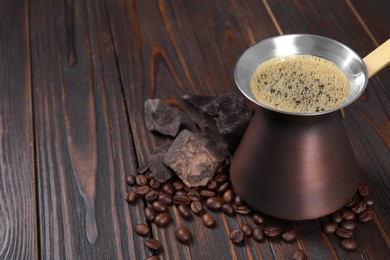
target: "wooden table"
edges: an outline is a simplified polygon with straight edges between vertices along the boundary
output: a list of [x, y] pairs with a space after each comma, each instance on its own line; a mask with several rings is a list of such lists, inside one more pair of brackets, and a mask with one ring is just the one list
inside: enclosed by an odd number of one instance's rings
[[[150, 254], [142, 238], [134, 234], [133, 226], [144, 221], [142, 201], [131, 207], [123, 198], [127, 190], [125, 176], [136, 172], [137, 168], [145, 163], [153, 148], [172, 140], [148, 133], [144, 123], [143, 104], [147, 98], [161, 98], [171, 104], [177, 104], [179, 97], [185, 93], [212, 95], [228, 92], [237, 92], [232, 73], [236, 60], [246, 48], [265, 38], [281, 34], [298, 33], [311, 33], [333, 38], [347, 44], [363, 57], [390, 37], [390, 0], [358, 0], [298, 1], [254, 0], [240, 1], [206, 0], [202, 1], [166, 0], [151, 1], [111, 0], [50, 1], [38, 0], [3, 0], [0, 4], [0, 229], [0, 259], [143, 259]], [[319, 220], [301, 222], [293, 224], [300, 234], [297, 242], [290, 244], [283, 243], [279, 240], [257, 243], [250, 240], [243, 246], [234, 246], [228, 238], [230, 231], [248, 220], [245, 216], [231, 217], [213, 212], [218, 224], [212, 229], [205, 228], [199, 218], [187, 221], [181, 219], [175, 209], [171, 208], [174, 223], [163, 229], [153, 228], [153, 236], [161, 241], [164, 249], [159, 253], [160, 259], [287, 259], [298, 248], [304, 249], [310, 259], [390, 259], [390, 68], [386, 68], [371, 79], [364, 94], [346, 110], [345, 124], [362, 173], [362, 182], [368, 184], [376, 200], [374, 221], [360, 225], [355, 234], [360, 249], [349, 253], [340, 248], [339, 239], [321, 234]], [[174, 230], [180, 223], [188, 226], [195, 237], [189, 245], [179, 244], [174, 237]]]

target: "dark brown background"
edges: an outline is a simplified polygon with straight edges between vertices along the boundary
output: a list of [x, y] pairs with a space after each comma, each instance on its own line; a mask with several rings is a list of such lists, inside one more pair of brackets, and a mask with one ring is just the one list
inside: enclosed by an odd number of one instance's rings
[[[183, 93], [207, 94], [213, 95], [225, 92], [237, 92], [232, 75], [235, 61], [247, 47], [267, 37], [291, 33], [313, 33], [333, 38], [346, 44], [363, 56], [390, 37], [390, 0], [355, 0], [301, 1], [251, 0], [246, 1], [220, 0], [159, 0], [155, 1], [107, 0], [52, 0], [1, 0], [0, 6], [0, 259], [143, 259], [151, 253], [143, 246], [143, 239], [132, 233], [133, 225], [144, 221], [142, 203], [129, 207], [123, 198], [127, 188], [124, 181], [125, 176], [136, 171], [146, 160], [153, 147], [170, 140], [152, 135], [145, 128], [143, 117], [143, 101], [148, 98], [166, 99], [173, 105]], [[320, 221], [316, 220], [284, 225], [298, 228], [300, 235], [298, 242], [288, 245], [279, 241], [256, 243], [251, 240], [243, 246], [233, 246], [227, 237], [231, 230], [249, 219], [245, 217], [232, 218], [224, 215], [214, 214], [218, 223], [214, 230], [206, 229], [198, 219], [188, 222], [179, 218], [176, 210], [171, 212], [175, 217], [175, 223], [164, 229], [153, 229], [153, 235], [165, 245], [160, 255], [163, 259], [250, 259], [288, 258], [297, 247], [304, 249], [311, 259], [351, 258], [356, 259], [385, 259], [390, 257], [390, 152], [390, 67], [371, 79], [365, 92], [360, 99], [346, 109], [345, 124], [362, 172], [363, 182], [369, 185], [376, 200], [374, 221], [360, 227], [354, 236], [360, 245], [357, 251], [349, 253], [341, 249], [337, 238], [324, 236], [320, 230]], [[194, 235], [193, 241], [188, 247], [177, 243], [172, 233], [179, 223], [187, 225]]]

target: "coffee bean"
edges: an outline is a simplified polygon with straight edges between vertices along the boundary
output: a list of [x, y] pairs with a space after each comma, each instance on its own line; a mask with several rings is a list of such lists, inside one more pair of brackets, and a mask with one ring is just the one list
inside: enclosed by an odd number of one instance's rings
[[211, 190], [203, 189], [205, 190], [201, 190], [200, 193], [200, 195], [205, 198], [215, 197], [213, 196], [215, 196], [215, 192]]
[[192, 187], [184, 186], [184, 191], [188, 192], [191, 191], [196, 191], [194, 190], [198, 191], [199, 189], [199, 187]]
[[155, 216], [154, 221], [155, 225], [159, 227], [163, 227], [169, 224], [171, 220], [171, 218], [168, 212], [164, 212]]
[[228, 203], [229, 203], [233, 202], [234, 198], [235, 195], [233, 190], [231, 189], [229, 189], [225, 191], [223, 195], [223, 200]]
[[221, 197], [213, 196], [215, 197], [211, 197], [206, 200], [206, 204], [207, 208], [214, 210], [220, 209], [222, 206], [224, 202], [222, 198]]
[[172, 195], [175, 193], [175, 189], [173, 185], [170, 183], [166, 183], [162, 185], [161, 190], [166, 193]]
[[207, 189], [211, 190], [215, 190], [218, 186], [218, 184], [215, 180], [211, 180], [207, 185]]
[[359, 214], [365, 210], [366, 210], [367, 206], [365, 202], [363, 201], [359, 202], [358, 204], [351, 208], [351, 209], [355, 214]]
[[190, 209], [187, 206], [183, 205], [178, 205], [177, 207], [180, 215], [184, 218], [190, 218], [192, 216], [191, 213]]
[[144, 165], [138, 169], [137, 174], [142, 175], [143, 175], [147, 172], [149, 171], [149, 166], [150, 165], [146, 164]]
[[159, 194], [158, 192], [154, 190], [150, 190], [145, 196], [145, 200], [149, 202], [153, 202], [153, 201], [157, 200]]
[[213, 227], [215, 225], [215, 221], [211, 214], [207, 213], [206, 213], [202, 215], [202, 220], [203, 224], [207, 227]]
[[228, 166], [228, 164], [224, 163], [223, 165], [218, 168], [216, 172], [217, 176], [222, 175], [224, 175], [226, 173]]
[[187, 194], [188, 192], [184, 190], [180, 190], [176, 191], [174, 195], [177, 196], [175, 195], [180, 196], [187, 196]]
[[355, 218], [355, 214], [351, 211], [348, 210], [344, 211], [341, 213], [344, 220], [354, 220]]
[[153, 221], [156, 215], [156, 214], [155, 210], [152, 207], [148, 206], [144, 209], [144, 211], [145, 219], [150, 222]]
[[356, 228], [356, 223], [352, 220], [348, 220], [344, 221], [340, 223], [340, 227], [345, 228], [351, 230], [355, 230]]
[[358, 188], [358, 193], [362, 196], [364, 197], [368, 195], [369, 193], [369, 189], [367, 185], [360, 184]]
[[181, 243], [187, 244], [189, 242], [191, 238], [191, 234], [188, 228], [183, 226], [179, 228], [175, 231], [175, 236], [177, 240]]
[[348, 207], [351, 207], [355, 205], [356, 201], [356, 200], [355, 196], [351, 198], [349, 202], [344, 206]]
[[336, 213], [332, 213], [330, 217], [333, 222], [338, 223], [342, 222], [343, 221], [343, 217], [342, 216], [339, 212], [334, 212]]
[[235, 211], [233, 206], [229, 203], [227, 203], [225, 202], [222, 206], [221, 208], [222, 212], [223, 212], [228, 215], [234, 215]]
[[136, 177], [136, 181], [137, 185], [142, 186], [146, 185], [148, 181], [145, 175], [137, 175]]
[[308, 258], [306, 254], [303, 250], [299, 249], [297, 249], [293, 254], [291, 257], [291, 260], [307, 260]]
[[229, 184], [230, 183], [226, 182], [222, 184], [217, 190], [218, 193], [222, 193], [226, 191], [228, 189], [229, 185]]
[[149, 248], [153, 250], [159, 250], [161, 247], [160, 243], [157, 239], [151, 238], [150, 238], [145, 241], [145, 245]]
[[341, 238], [351, 238], [353, 235], [353, 231], [342, 227], [341, 227], [336, 230], [336, 235]]
[[373, 215], [370, 210], [366, 210], [362, 212], [361, 212], [358, 217], [359, 221], [363, 223], [365, 223], [371, 221], [373, 217]]
[[193, 201], [192, 203], [191, 201], [190, 207], [192, 211], [196, 214], [201, 214], [203, 211], [202, 205], [200, 201]]
[[367, 206], [368, 206], [372, 207], [375, 203], [373, 198], [369, 195], [368, 195], [366, 196], [365, 196], [364, 200]]
[[127, 192], [125, 198], [126, 201], [130, 203], [134, 202], [136, 199], [136, 194], [133, 190], [132, 192]]
[[215, 178], [215, 181], [219, 184], [221, 184], [225, 182], [227, 180], [228, 176], [225, 174], [219, 174], [221, 175], [217, 175]]
[[176, 205], [190, 205], [191, 201], [189, 197], [185, 195], [175, 195], [173, 198], [173, 204]]
[[168, 209], [167, 205], [162, 201], [158, 200], [159, 201], [155, 201], [152, 203], [152, 207], [155, 211], [160, 213], [163, 212], [167, 211]]
[[245, 236], [249, 237], [252, 236], [253, 231], [252, 227], [248, 224], [244, 224], [241, 226], [241, 230], [244, 232]]
[[234, 203], [237, 207], [238, 206], [244, 205], [244, 202], [241, 197], [237, 194], [236, 195], [234, 199]]
[[141, 197], [143, 197], [150, 191], [150, 187], [145, 185], [143, 186], [139, 186], [136, 190], [137, 195]]
[[163, 202], [168, 205], [172, 204], [172, 196], [168, 194], [164, 193], [160, 193], [158, 197], [158, 200]]
[[264, 241], [265, 237], [264, 230], [262, 227], [258, 226], [257, 226], [253, 228], [252, 237], [253, 235], [254, 240], [260, 242]]
[[174, 182], [173, 185], [173, 186], [176, 191], [181, 190], [184, 188], [184, 185], [182, 181], [178, 180]]
[[253, 221], [256, 225], [260, 225], [265, 223], [265, 219], [264, 215], [263, 215], [259, 213], [255, 213], [253, 216]]
[[150, 233], [150, 229], [148, 225], [146, 224], [138, 224], [136, 225], [134, 230], [136, 234], [142, 236], [146, 236]]
[[126, 183], [131, 186], [133, 186], [135, 183], [135, 177], [134, 175], [130, 175], [126, 177]]
[[346, 250], [353, 251], [351, 250], [356, 250], [357, 246], [357, 242], [355, 240], [351, 239], [342, 239], [340, 243], [342, 248]]
[[157, 255], [153, 255], [148, 257], [144, 260], [160, 260], [160, 259]]
[[297, 237], [297, 232], [294, 230], [289, 230], [285, 231], [282, 235], [282, 240], [289, 243], [295, 241]]
[[187, 195], [190, 199], [191, 201], [195, 201], [200, 199], [200, 197], [201, 197], [199, 192], [197, 191], [189, 191], [187, 194]]
[[335, 233], [338, 227], [338, 224], [335, 222], [330, 222], [323, 225], [322, 229], [323, 233], [327, 234], [327, 235]]
[[264, 229], [264, 233], [266, 237], [271, 238], [278, 238], [276, 237], [280, 236], [280, 234], [281, 232], [279, 228], [275, 227], [267, 227]]
[[160, 182], [159, 182], [153, 178], [149, 181], [149, 186], [153, 189], [157, 190], [160, 186]]
[[235, 208], [235, 212], [241, 215], [246, 215], [252, 212], [251, 208], [247, 205], [239, 205], [241, 206], [236, 206]]
[[230, 239], [234, 244], [238, 244], [242, 242], [243, 242], [244, 238], [244, 233], [240, 228], [236, 228], [238, 229], [234, 229], [231, 233], [230, 235]]

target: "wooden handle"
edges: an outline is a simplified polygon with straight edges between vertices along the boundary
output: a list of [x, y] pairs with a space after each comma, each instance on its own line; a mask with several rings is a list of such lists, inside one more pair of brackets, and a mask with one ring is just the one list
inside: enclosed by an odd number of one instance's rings
[[390, 63], [390, 39], [389, 39], [373, 51], [366, 56], [363, 60], [367, 68], [368, 72], [368, 76], [369, 78], [374, 75]]

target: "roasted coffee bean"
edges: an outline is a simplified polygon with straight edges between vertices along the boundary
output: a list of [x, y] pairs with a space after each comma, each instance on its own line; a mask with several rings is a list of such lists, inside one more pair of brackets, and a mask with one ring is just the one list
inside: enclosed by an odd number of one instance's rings
[[174, 188], [176, 191], [181, 190], [184, 188], [184, 183], [182, 181], [178, 180], [176, 181], [172, 184]]
[[163, 227], [169, 224], [171, 220], [171, 218], [168, 212], [164, 212], [155, 216], [154, 221], [155, 225], [159, 227]]
[[211, 214], [207, 213], [206, 213], [202, 215], [202, 221], [204, 225], [204, 226], [209, 227], [213, 227], [215, 225], [215, 221]]
[[215, 197], [213, 196], [215, 196], [215, 192], [211, 190], [203, 189], [205, 190], [201, 190], [200, 193], [200, 195], [205, 198]]
[[338, 223], [334, 222], [331, 222], [324, 224], [322, 228], [323, 233], [327, 234], [328, 235], [335, 233], [338, 227]]
[[344, 220], [354, 220], [355, 218], [355, 214], [351, 211], [348, 210], [344, 211], [341, 213]]
[[255, 241], [260, 242], [264, 241], [265, 237], [264, 231], [263, 227], [257, 226], [253, 228], [253, 230], [252, 235]]
[[282, 240], [289, 243], [295, 241], [297, 237], [297, 232], [294, 230], [289, 230], [285, 231], [282, 235]]
[[368, 195], [369, 193], [369, 189], [367, 185], [360, 184], [358, 188], [358, 193], [362, 196], [364, 197]]
[[229, 203], [227, 203], [225, 202], [222, 206], [221, 208], [222, 212], [223, 212], [228, 215], [234, 215], [235, 211], [234, 207]]
[[183, 205], [178, 205], [177, 207], [180, 215], [184, 218], [189, 218], [193, 215], [191, 215], [191, 211], [187, 206]]
[[221, 197], [213, 196], [215, 197], [211, 197], [206, 200], [206, 204], [207, 208], [214, 210], [220, 209], [222, 206], [224, 202], [222, 198]]
[[351, 208], [351, 209], [355, 214], [359, 214], [365, 210], [366, 210], [367, 206], [365, 202], [363, 201], [359, 202], [358, 204]]
[[342, 222], [339, 225], [340, 227], [345, 228], [351, 230], [355, 230], [356, 228], [356, 223], [352, 220], [346, 220]]
[[355, 196], [351, 198], [349, 202], [344, 206], [348, 207], [351, 207], [355, 205], [356, 201], [356, 200]]
[[199, 192], [197, 191], [189, 191], [187, 194], [187, 195], [190, 199], [191, 201], [195, 201], [200, 199], [200, 197], [201, 197]]
[[264, 233], [266, 237], [271, 238], [276, 238], [280, 236], [281, 232], [279, 228], [275, 227], [268, 227], [264, 228]]
[[227, 180], [228, 176], [225, 174], [219, 174], [221, 175], [217, 175], [215, 178], [215, 181], [219, 184], [221, 184], [225, 182]]
[[293, 254], [291, 257], [291, 260], [307, 260], [308, 258], [306, 254], [303, 250], [299, 249], [297, 249]]
[[133, 190], [132, 192], [127, 192], [125, 198], [126, 201], [130, 203], [134, 202], [136, 199], [136, 194]]
[[242, 215], [246, 215], [252, 212], [252, 209], [247, 205], [239, 205], [241, 206], [236, 206], [235, 208], [235, 212], [238, 214]]
[[364, 200], [367, 206], [368, 206], [372, 207], [375, 203], [373, 198], [369, 195], [368, 195], [366, 196], [365, 196]]
[[159, 182], [153, 178], [149, 181], [149, 186], [153, 189], [157, 190], [160, 186], [160, 182]]
[[373, 215], [370, 210], [366, 210], [362, 212], [361, 212], [358, 217], [359, 221], [363, 223], [365, 223], [371, 221], [373, 217]]
[[160, 259], [157, 255], [153, 255], [148, 257], [144, 260], [160, 260]]
[[142, 236], [146, 236], [150, 233], [150, 229], [148, 225], [146, 224], [138, 224], [136, 225], [134, 230], [136, 234]]
[[330, 217], [333, 222], [338, 223], [342, 222], [343, 221], [343, 217], [342, 216], [339, 212], [334, 212], [336, 213], [332, 213]]
[[135, 179], [136, 179], [134, 175], [130, 175], [126, 177], [126, 183], [131, 186], [133, 186], [135, 183]]
[[181, 196], [186, 196], [188, 192], [184, 190], [179, 190], [177, 191], [176, 191], [174, 195]]
[[183, 227], [178, 228], [175, 232], [175, 236], [177, 240], [181, 243], [187, 244], [191, 239], [191, 233], [187, 227], [181, 226]]
[[216, 172], [217, 176], [224, 174], [225, 174], [228, 168], [228, 164], [225, 163], [219, 167]]
[[237, 194], [236, 194], [234, 199], [234, 203], [236, 206], [240, 206], [245, 204], [241, 197]]
[[230, 235], [230, 239], [234, 244], [238, 244], [242, 242], [243, 242], [244, 238], [244, 233], [240, 228], [236, 228], [238, 229], [234, 229], [231, 233]]
[[171, 195], [164, 193], [160, 193], [158, 197], [158, 200], [163, 202], [168, 205], [172, 204], [172, 195]]
[[149, 171], [149, 166], [150, 165], [146, 164], [144, 165], [138, 169], [137, 174], [142, 175], [143, 175], [147, 172]]
[[157, 200], [157, 199], [159, 195], [159, 193], [158, 192], [154, 190], [150, 190], [145, 196], [145, 200], [149, 202], [153, 202], [153, 201]]
[[152, 204], [152, 208], [157, 212], [161, 213], [162, 212], [166, 212], [168, 209], [167, 205], [162, 201], [158, 200], [159, 201], [154, 201]]
[[348, 250], [350, 251], [358, 249], [357, 248], [357, 242], [355, 240], [351, 239], [344, 239], [342, 240], [341, 240], [340, 244], [343, 249]]
[[231, 189], [229, 189], [225, 191], [223, 195], [223, 200], [228, 203], [232, 203], [234, 199], [234, 197], [235, 195], [233, 190]]
[[152, 207], [148, 206], [144, 209], [144, 211], [145, 219], [150, 222], [153, 221], [156, 215], [156, 214], [155, 210]]
[[252, 236], [253, 231], [252, 227], [248, 224], [244, 224], [241, 226], [241, 230], [244, 232], [245, 236], [250, 237]]
[[192, 211], [196, 214], [201, 214], [203, 211], [202, 205], [200, 201], [193, 201], [192, 203], [191, 201], [190, 207]]
[[229, 185], [229, 184], [230, 183], [226, 182], [222, 184], [217, 190], [218, 193], [222, 193], [226, 191], [228, 189]]
[[153, 238], [150, 238], [145, 241], [145, 245], [149, 248], [153, 250], [159, 250], [161, 246], [159, 241], [158, 240]]
[[162, 185], [161, 190], [166, 193], [172, 195], [175, 193], [175, 189], [173, 185], [173, 184], [170, 183], [166, 183]]
[[192, 187], [184, 186], [184, 191], [189, 192], [190, 191], [199, 190], [199, 188], [197, 187]]
[[173, 198], [173, 204], [178, 205], [190, 205], [191, 201], [189, 197], [185, 195], [175, 195]]
[[145, 185], [143, 186], [139, 186], [136, 190], [137, 195], [141, 197], [143, 197], [150, 191], [150, 187]]
[[215, 190], [218, 186], [218, 184], [215, 180], [211, 180], [207, 185], [207, 189], [211, 190]]
[[253, 216], [253, 221], [256, 225], [260, 225], [265, 223], [265, 219], [264, 215], [263, 215], [259, 213], [255, 213]]
[[148, 182], [148, 181], [145, 175], [137, 175], [136, 178], [136, 182], [138, 186], [143, 186], [147, 184]]
[[351, 238], [353, 235], [353, 231], [342, 227], [341, 227], [336, 230], [336, 235], [341, 238]]

